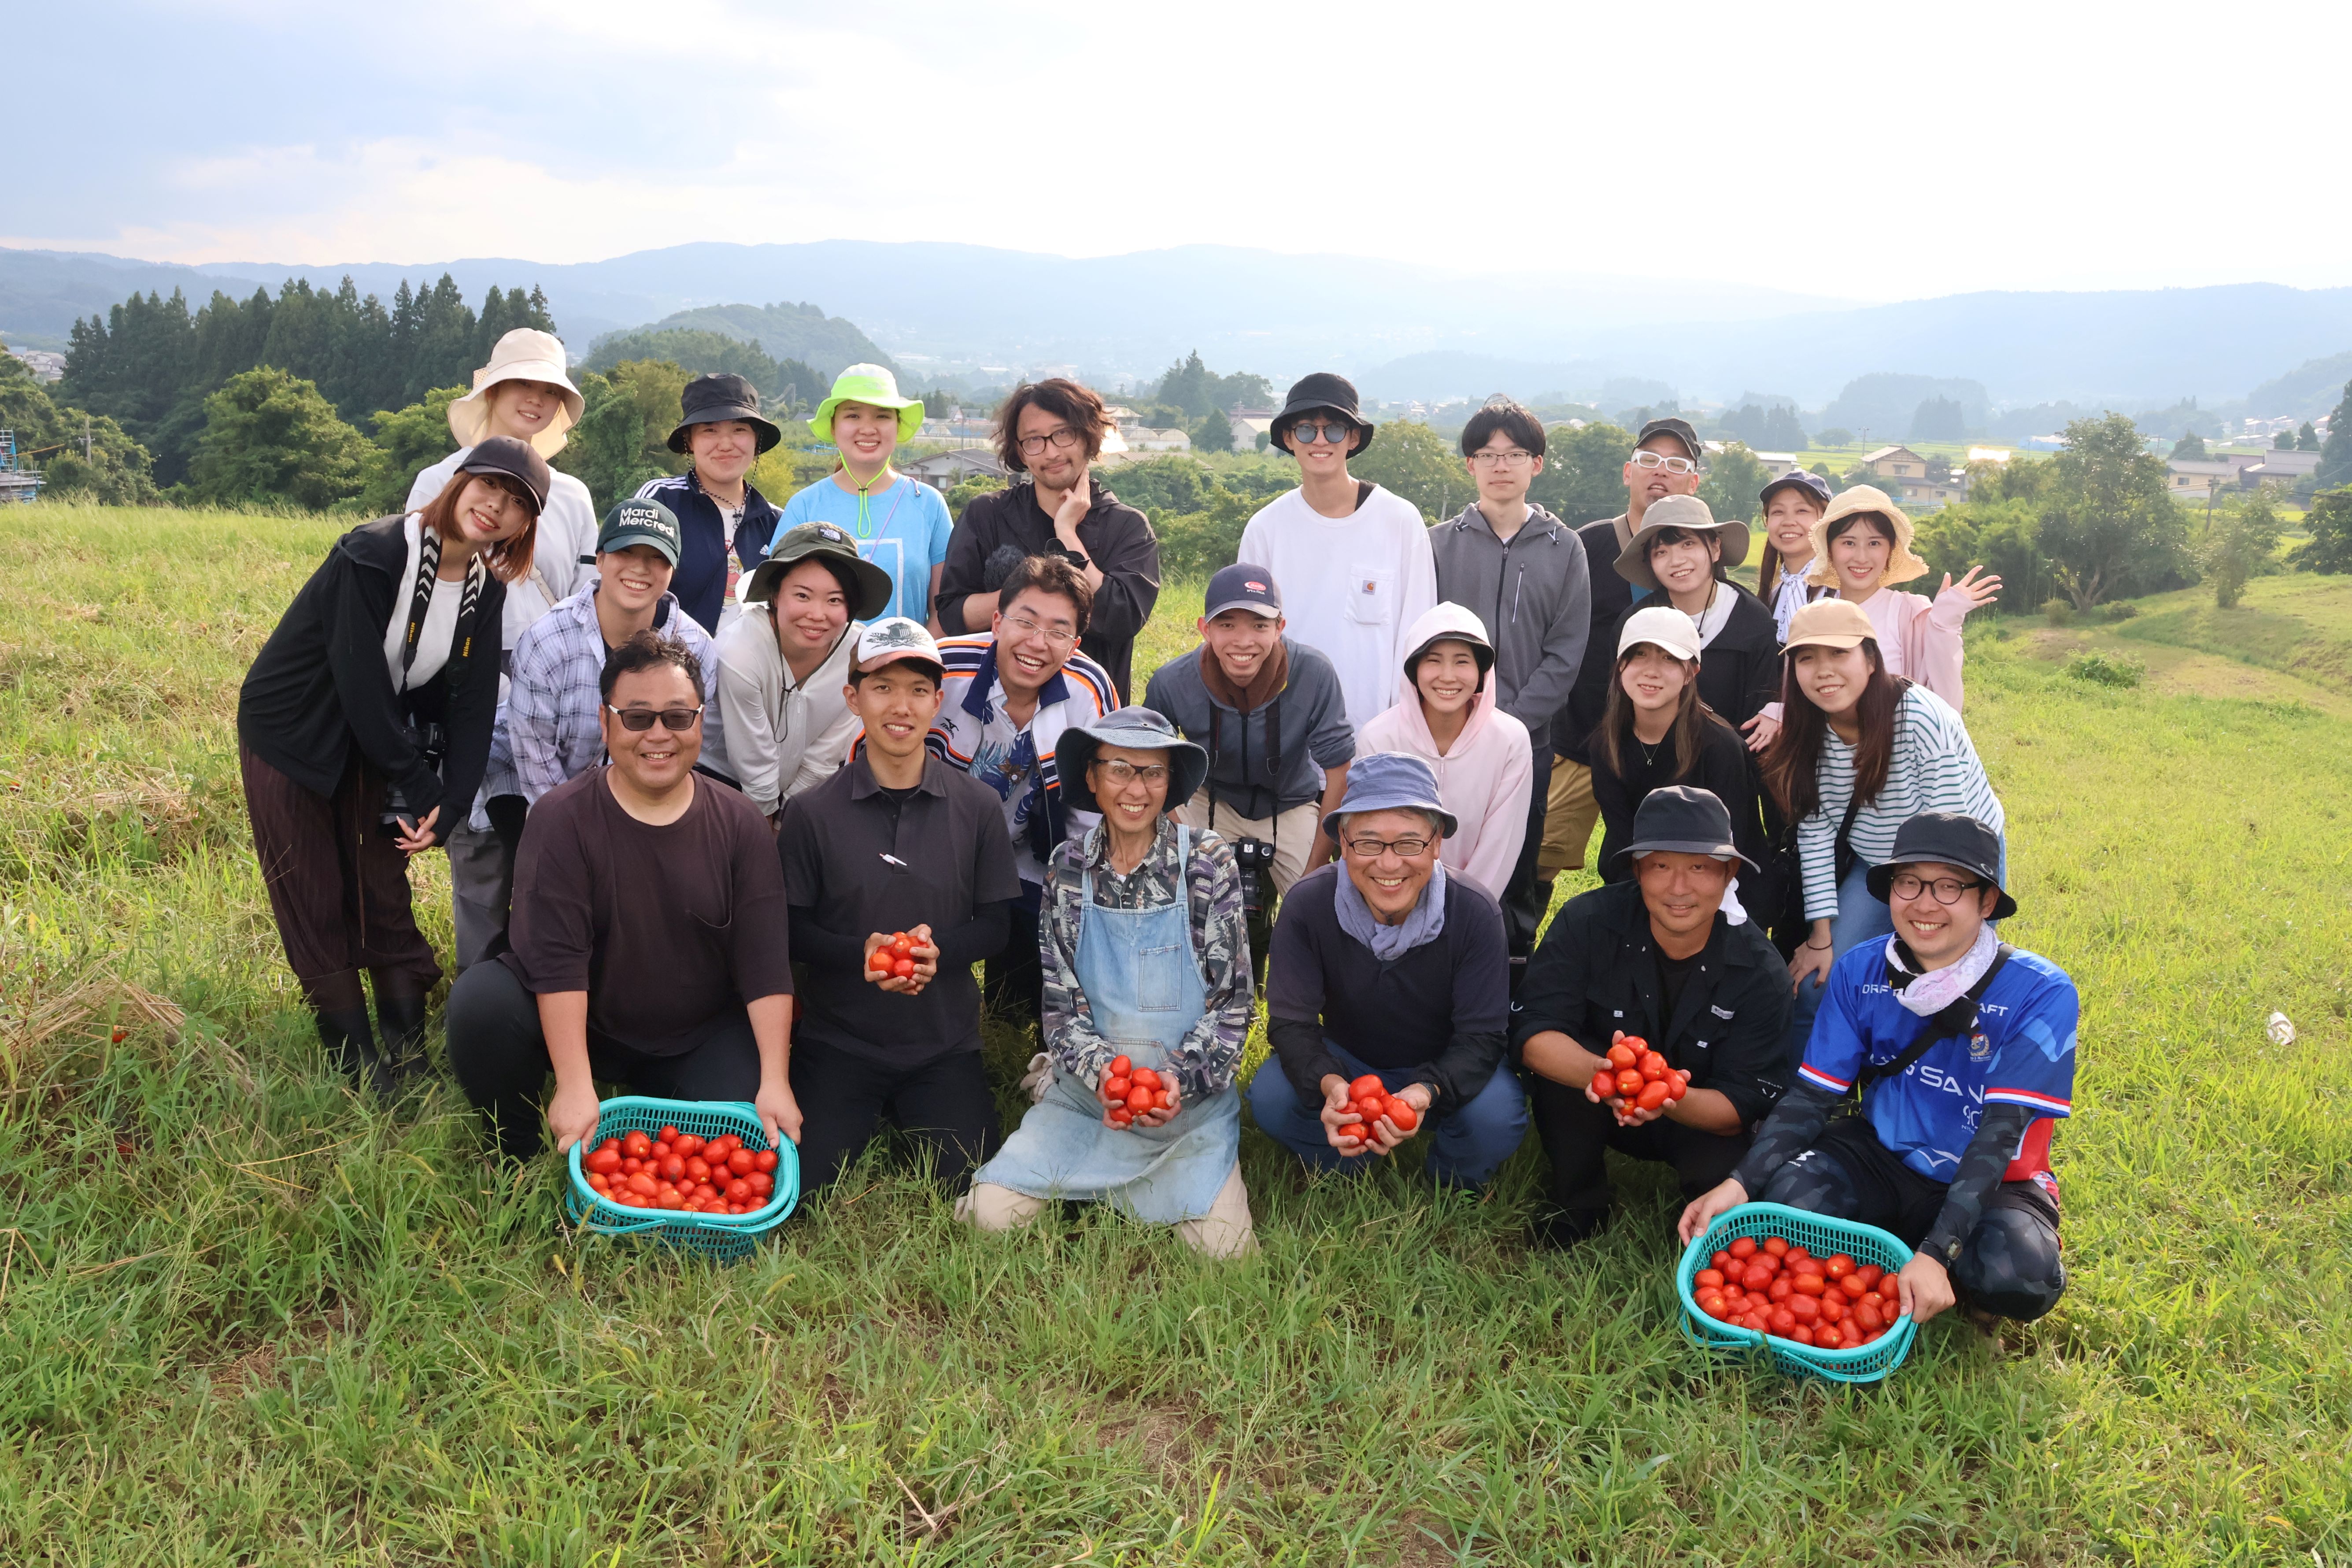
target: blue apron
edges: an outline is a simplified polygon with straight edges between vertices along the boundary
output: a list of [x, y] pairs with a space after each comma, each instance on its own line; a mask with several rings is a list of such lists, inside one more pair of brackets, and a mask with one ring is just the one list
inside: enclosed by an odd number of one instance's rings
[[[1207, 1215], [1238, 1159], [1240, 1093], [1234, 1084], [1204, 1100], [1186, 1099], [1174, 1120], [1160, 1128], [1110, 1128], [1093, 1089], [1055, 1064], [1050, 1087], [996, 1154], [972, 1178], [1040, 1198], [1106, 1201], [1148, 1223], [1173, 1223]], [[1137, 1066], [1165, 1071], [1171, 1052], [1203, 1016], [1206, 993], [1190, 931], [1188, 896], [1155, 910], [1119, 910], [1097, 907], [1090, 865], [1083, 881], [1081, 930], [1073, 966], [1097, 1031]], [[1179, 863], [1189, 867], [1192, 830], [1178, 827]]]

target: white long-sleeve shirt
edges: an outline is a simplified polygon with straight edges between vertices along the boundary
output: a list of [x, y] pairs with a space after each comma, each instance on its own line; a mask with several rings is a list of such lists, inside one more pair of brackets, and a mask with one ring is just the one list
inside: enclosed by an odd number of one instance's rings
[[1349, 721], [1358, 731], [1393, 703], [1407, 629], [1437, 602], [1435, 568], [1425, 521], [1412, 502], [1376, 486], [1352, 514], [1343, 518], [1326, 518], [1313, 510], [1297, 489], [1276, 499], [1254, 515], [1244, 531], [1236, 559], [1268, 570], [1281, 592], [1288, 636], [1324, 653], [1339, 677]]
[[804, 681], [795, 683], [779, 647], [767, 604], [753, 604], [728, 622], [717, 637], [719, 705], [723, 716], [730, 767], [745, 795], [764, 815], [774, 816], [782, 802], [831, 776], [845, 763], [861, 725], [844, 697], [860, 626], [850, 621], [830, 655]]

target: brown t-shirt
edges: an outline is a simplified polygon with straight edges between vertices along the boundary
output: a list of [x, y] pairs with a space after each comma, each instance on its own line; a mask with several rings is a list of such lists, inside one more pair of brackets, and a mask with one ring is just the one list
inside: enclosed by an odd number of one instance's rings
[[649, 1056], [671, 1056], [695, 1049], [715, 1028], [742, 1016], [746, 1001], [792, 993], [785, 889], [772, 833], [761, 814], [736, 790], [698, 776], [693, 804], [677, 821], [662, 826], [638, 822], [614, 799], [603, 766], [576, 776], [541, 798], [530, 813], [516, 858], [508, 966], [533, 994], [583, 990], [589, 994], [589, 1032]]

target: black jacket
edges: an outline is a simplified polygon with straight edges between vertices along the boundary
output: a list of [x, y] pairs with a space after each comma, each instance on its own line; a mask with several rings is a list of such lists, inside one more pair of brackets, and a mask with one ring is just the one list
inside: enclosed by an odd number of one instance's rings
[[[469, 811], [487, 763], [498, 703], [505, 584], [489, 575], [471, 615], [457, 626], [449, 659], [430, 682], [403, 694], [395, 691], [383, 650], [395, 605], [414, 584], [401, 581], [408, 564], [403, 517], [367, 522], [342, 536], [298, 594], [248, 670], [238, 699], [237, 731], [240, 742], [298, 784], [322, 795], [332, 795], [356, 751], [395, 786], [418, 817], [441, 805], [435, 838], [442, 842]], [[440, 721], [446, 729], [447, 752], [437, 776], [410, 733], [409, 715]]]
[[[1752, 757], [1738, 731], [1720, 720], [1703, 724], [1698, 759], [1689, 773], [1678, 780], [1671, 775], [1678, 760], [1671, 751], [1661, 751], [1658, 768], [1646, 768], [1637, 741], [1620, 748], [1623, 773], [1612, 771], [1597, 732], [1588, 741], [1592, 794], [1601, 817], [1605, 836], [1597, 869], [1606, 881], [1630, 880], [1634, 876], [1630, 862], [1620, 864], [1617, 854], [1631, 839], [1634, 814], [1651, 789], [1675, 782], [1707, 790], [1723, 802], [1731, 817], [1735, 846], [1760, 865], [1767, 864], [1771, 842], [1759, 808], [1759, 788]], [[1756, 873], [1740, 871], [1742, 904], [1746, 904]]]
[[[1145, 513], [1122, 502], [1097, 479], [1090, 477], [1091, 505], [1076, 528], [1084, 554], [1105, 576], [1096, 594], [1080, 649], [1108, 669], [1121, 702], [1129, 701], [1133, 643], [1155, 606], [1160, 581], [1157, 538]], [[1024, 480], [1003, 489], [974, 496], [953, 526], [934, 604], [941, 627], [950, 635], [985, 632], [988, 626], [966, 626], [961, 605], [968, 595], [993, 592], [1014, 563], [1030, 554], [1063, 554], [1051, 519], [1037, 503], [1034, 483]]]
[[1562, 906], [1532, 958], [1512, 1015], [1511, 1052], [1520, 1061], [1527, 1039], [1539, 1032], [1557, 1029], [1591, 1052], [1606, 1052], [1614, 1031], [1641, 1036], [1673, 1066], [1692, 1070], [1691, 1087], [1725, 1093], [1751, 1129], [1773, 1108], [1789, 1083], [1782, 1043], [1791, 1005], [1787, 967], [1753, 921], [1733, 927], [1720, 913], [1672, 1019], [1664, 1018], [1656, 947], [1639, 885], [1609, 883]]
[[1550, 727], [1555, 753], [1573, 763], [1588, 763], [1586, 741], [1605, 710], [1608, 684], [1614, 675], [1616, 660], [1615, 627], [1633, 602], [1633, 587], [1613, 567], [1622, 548], [1615, 531], [1624, 515], [1584, 524], [1575, 531], [1584, 548], [1590, 580], [1590, 628], [1578, 675], [1567, 706]]

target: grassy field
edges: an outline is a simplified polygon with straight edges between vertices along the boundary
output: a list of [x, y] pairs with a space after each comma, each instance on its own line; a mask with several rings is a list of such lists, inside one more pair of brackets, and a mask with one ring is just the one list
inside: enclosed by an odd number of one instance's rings
[[[1350, 1189], [1308, 1185], [1254, 1131], [1243, 1153], [1265, 1253], [1236, 1268], [1198, 1264], [1169, 1236], [1080, 1211], [1028, 1236], [975, 1237], [903, 1169], [877, 1158], [734, 1270], [559, 1236], [553, 1163], [503, 1172], [486, 1163], [454, 1090], [387, 1114], [341, 1091], [289, 993], [237, 801], [230, 716], [243, 667], [333, 531], [317, 521], [35, 507], [0, 519], [0, 1563], [71, 1564], [987, 1563], [2167, 1564], [2352, 1563], [2352, 1373], [2346, 1037], [2352, 739], [2336, 695], [2265, 668], [2244, 696], [2206, 696], [2221, 656], [2182, 649], [2137, 690], [2085, 685], [2059, 672], [2084, 633], [1985, 625], [1971, 650], [1969, 721], [2009, 811], [2021, 912], [2008, 933], [2067, 964], [2084, 991], [2079, 1114], [2058, 1136], [2072, 1289], [2053, 1317], [1996, 1345], [1948, 1317], [1880, 1389], [1834, 1391], [1701, 1365], [1674, 1332], [1668, 1194], [1652, 1172], [1625, 1170], [1623, 1224], [1573, 1257], [1530, 1253], [1521, 1241], [1539, 1169], [1530, 1147], [1479, 1202], [1438, 1206], [1401, 1170]], [[417, 878], [429, 932], [447, 944], [445, 874], [429, 861]], [[1171, 591], [1150, 656], [1181, 648], [1191, 613]], [[991, 1060], [1004, 1086], [1027, 1043], [997, 1037]], [[2259, 583], [2253, 615], [2284, 614], [2287, 590]], [[2294, 1018], [2296, 1044], [2264, 1042], [2273, 1007]]]

